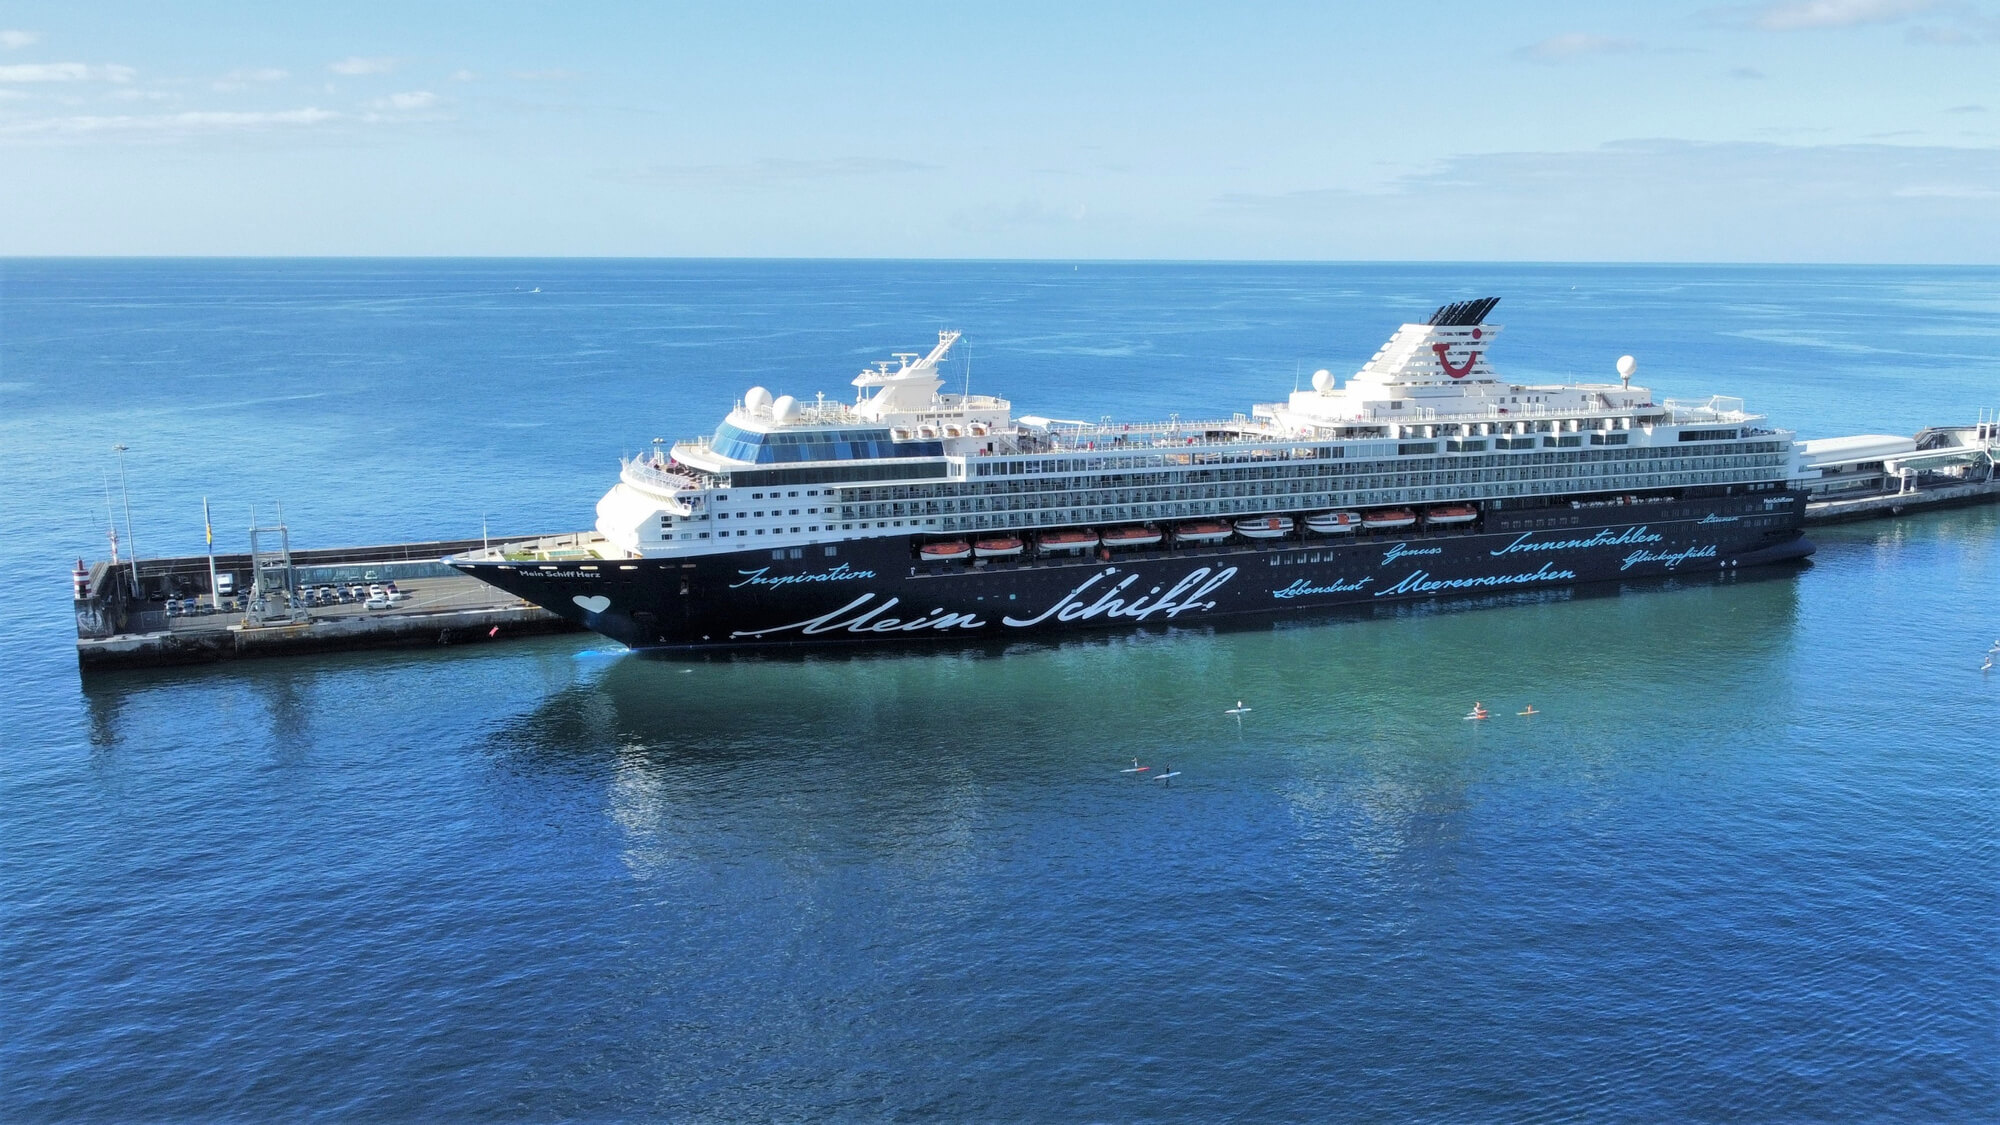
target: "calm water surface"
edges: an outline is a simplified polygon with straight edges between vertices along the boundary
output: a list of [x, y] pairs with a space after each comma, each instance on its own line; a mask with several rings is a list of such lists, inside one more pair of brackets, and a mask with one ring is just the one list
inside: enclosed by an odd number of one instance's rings
[[[108, 446], [125, 441], [141, 553], [200, 551], [200, 497], [213, 499], [222, 544], [281, 502], [301, 546], [585, 527], [622, 451], [708, 429], [748, 385], [840, 395], [863, 362], [966, 328], [972, 387], [1060, 417], [1222, 416], [1283, 395], [1318, 366], [1351, 373], [1397, 325], [1449, 299], [1500, 293], [1498, 368], [1519, 377], [1603, 377], [1625, 351], [1661, 396], [1740, 395], [1806, 436], [1910, 431], [2000, 403], [2000, 270], [633, 262], [93, 262], [0, 261], [1, 588], [0, 1117], [15, 1120], [832, 1118], [1994, 1120], [2000, 1100], [2000, 680], [1977, 669], [2000, 632], [2000, 514], [1992, 508], [1818, 531], [1815, 563], [1799, 572], [1629, 591], [963, 650], [690, 662], [632, 657], [591, 636], [413, 653], [330, 656], [77, 679], [69, 646], [68, 563], [103, 555]], [[1184, 771], [1170, 789], [1117, 773], [1135, 756]], [[1487, 724], [1459, 720], [1475, 698], [1497, 712]]]

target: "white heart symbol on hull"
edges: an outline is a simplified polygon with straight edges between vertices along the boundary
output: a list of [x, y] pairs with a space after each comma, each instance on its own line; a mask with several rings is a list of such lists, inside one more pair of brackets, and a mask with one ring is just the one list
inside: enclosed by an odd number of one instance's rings
[[572, 599], [575, 604], [592, 614], [601, 613], [610, 606], [610, 598], [601, 595], [589, 596], [577, 595]]

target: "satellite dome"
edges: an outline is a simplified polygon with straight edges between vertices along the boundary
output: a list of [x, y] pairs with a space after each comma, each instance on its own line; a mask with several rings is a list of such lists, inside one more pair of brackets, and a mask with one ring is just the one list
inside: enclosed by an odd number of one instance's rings
[[754, 414], [771, 405], [772, 401], [772, 395], [767, 389], [761, 386], [754, 386], [744, 395], [744, 405], [749, 413]]
[[1629, 380], [1636, 372], [1638, 364], [1635, 358], [1629, 354], [1620, 357], [1616, 363], [1616, 370], [1621, 377]]
[[794, 396], [784, 395], [775, 399], [771, 405], [772, 416], [774, 421], [779, 424], [789, 424], [797, 420], [799, 413], [799, 405]]
[[1325, 392], [1329, 390], [1333, 383], [1333, 377], [1330, 371], [1325, 368], [1315, 371], [1312, 377], [1312, 385], [1316, 391]]

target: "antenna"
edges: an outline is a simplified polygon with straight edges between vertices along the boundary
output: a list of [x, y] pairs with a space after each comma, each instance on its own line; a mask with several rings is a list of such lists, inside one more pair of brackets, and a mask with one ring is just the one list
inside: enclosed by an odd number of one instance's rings
[[969, 402], [970, 394], [970, 376], [972, 364], [971, 347], [969, 343], [965, 347], [964, 393], [962, 397]]

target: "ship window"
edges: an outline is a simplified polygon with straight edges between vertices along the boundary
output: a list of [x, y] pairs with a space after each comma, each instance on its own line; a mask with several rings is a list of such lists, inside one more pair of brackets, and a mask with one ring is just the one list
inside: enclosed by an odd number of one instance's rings
[[773, 560], [783, 560], [785, 557], [785, 551], [781, 548], [773, 551], [771, 556]]
[[795, 509], [789, 510], [789, 514], [794, 515], [799, 514], [799, 510]]
[[794, 490], [787, 493], [788, 497], [796, 497], [799, 495], [798, 491]]
[[760, 492], [751, 494], [753, 499], [762, 499], [764, 495]]
[[792, 533], [796, 533], [800, 532], [801, 528], [796, 526], [789, 529]]
[[698, 533], [698, 538], [705, 539], [710, 537], [709, 533], [705, 532], [700, 532], [702, 533]]
[[803, 556], [803, 548], [792, 548], [789, 552], [790, 559], [801, 559]]
[[824, 548], [824, 553], [826, 557], [836, 557], [838, 553], [838, 548], [835, 546], [828, 546]]

